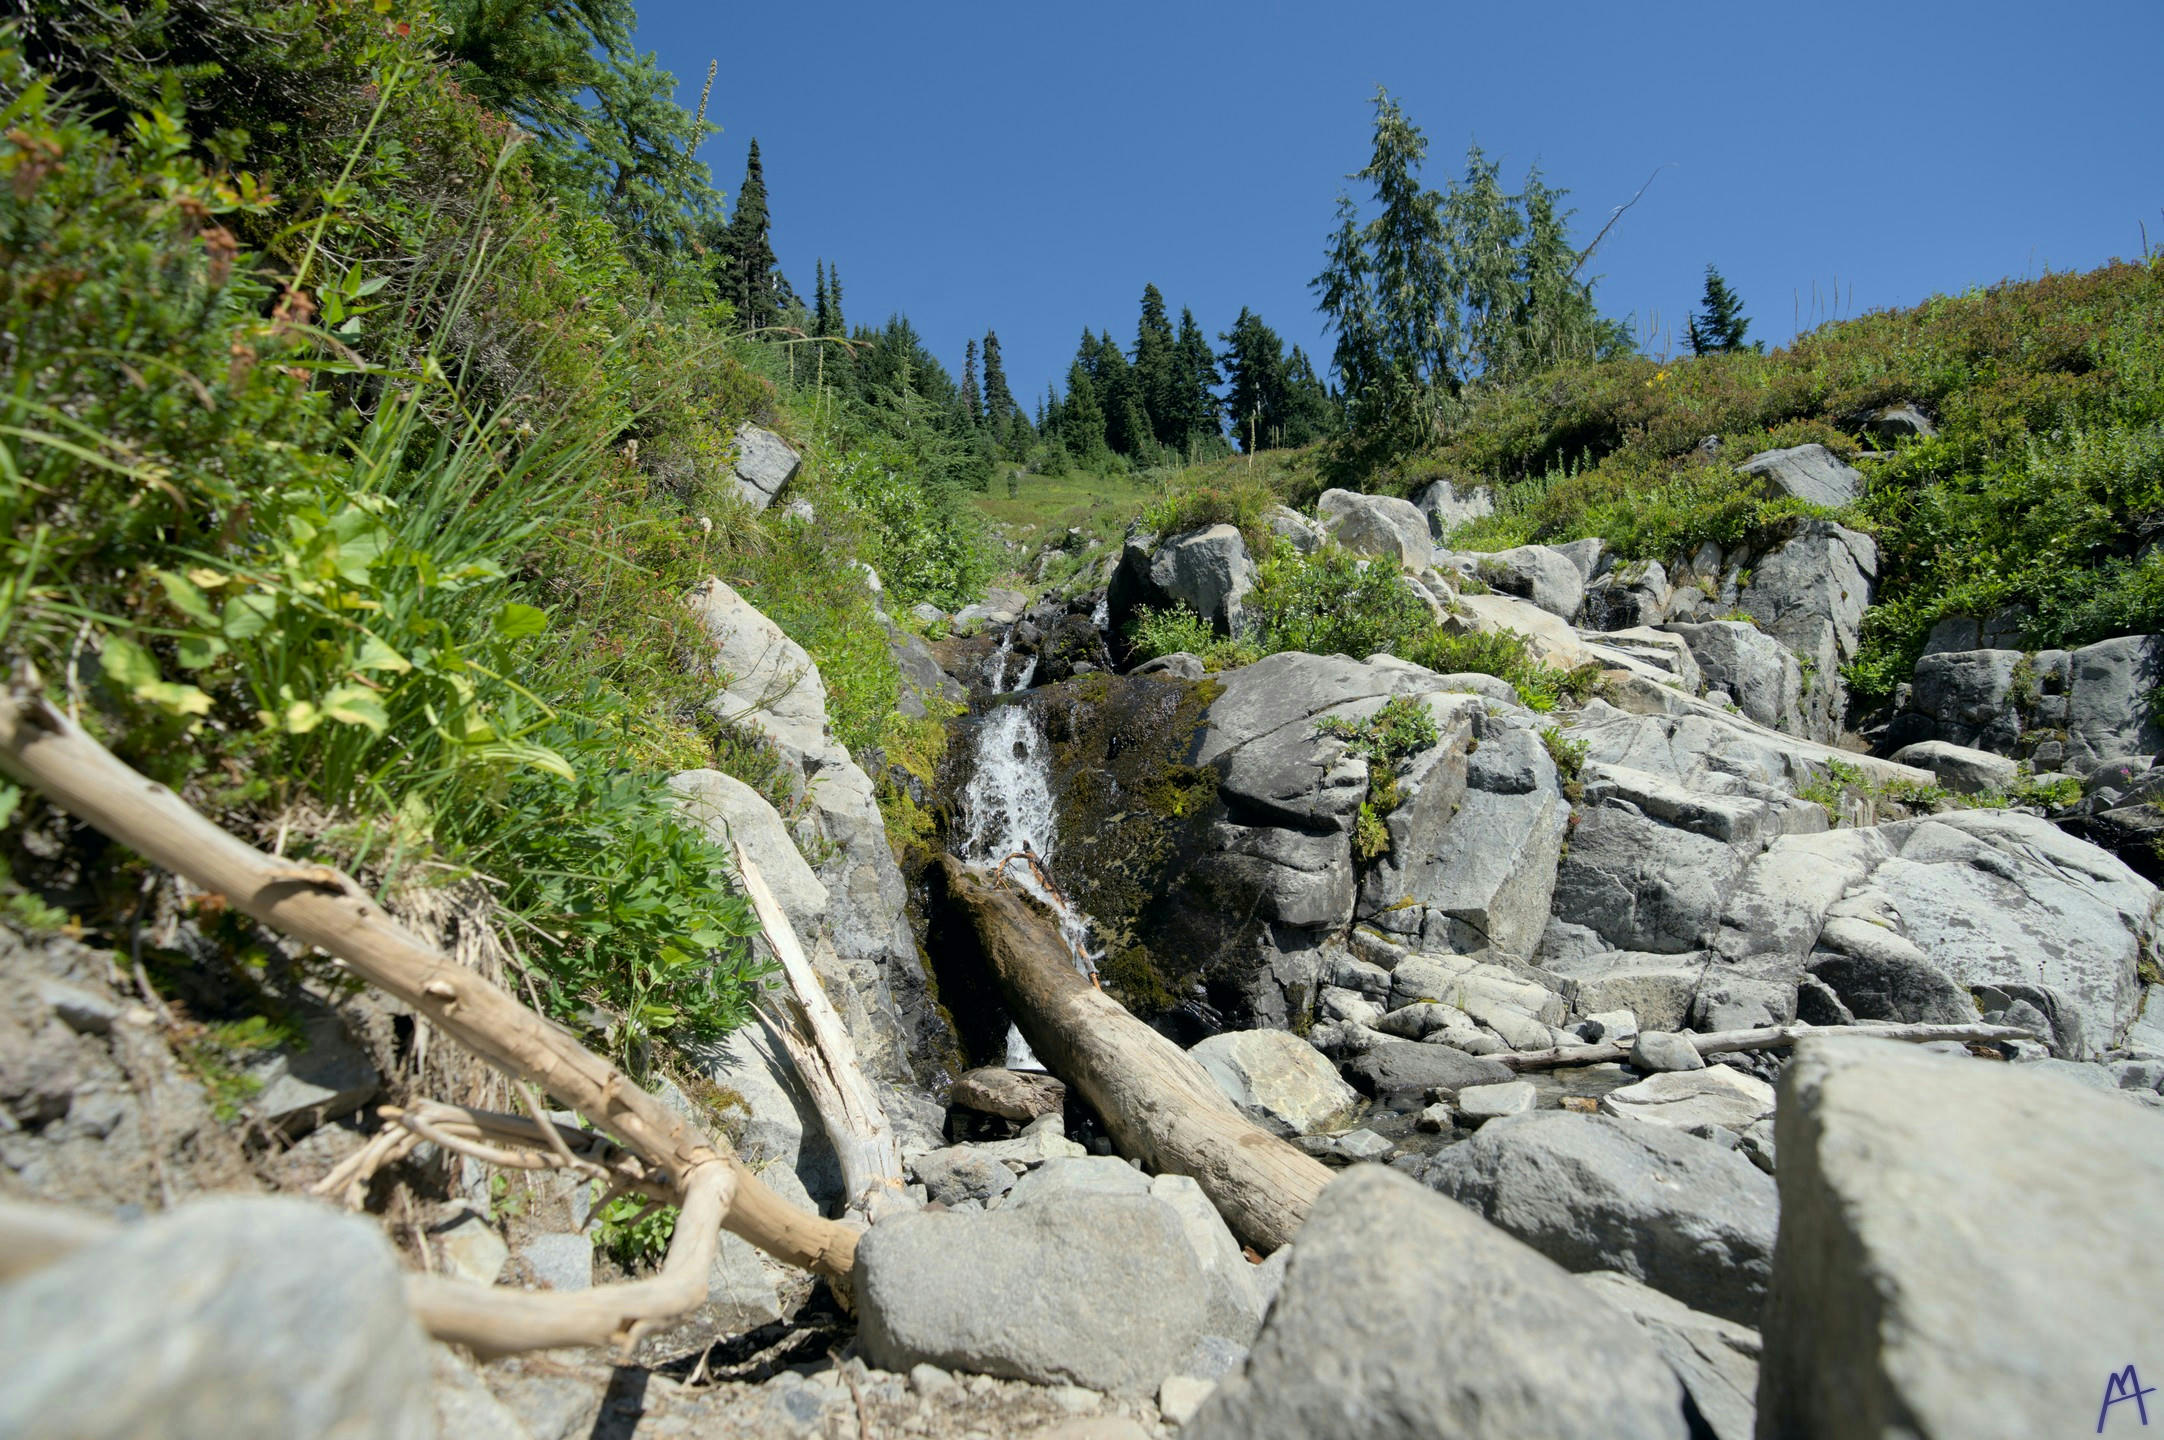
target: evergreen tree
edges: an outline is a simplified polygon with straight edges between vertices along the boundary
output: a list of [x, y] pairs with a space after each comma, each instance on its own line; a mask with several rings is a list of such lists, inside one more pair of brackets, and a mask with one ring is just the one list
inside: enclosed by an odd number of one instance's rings
[[1153, 284], [1145, 285], [1132, 360], [1136, 392], [1154, 438], [1161, 444], [1178, 445], [1183, 438], [1180, 426], [1183, 387], [1175, 351], [1176, 341], [1161, 291]]
[[1087, 362], [1079, 354], [1068, 372], [1066, 398], [1059, 406], [1057, 420], [1059, 440], [1064, 449], [1079, 462], [1099, 464], [1107, 455], [1106, 421], [1097, 386]]
[[1716, 352], [1732, 352], [1743, 348], [1750, 319], [1742, 314], [1740, 297], [1730, 288], [1714, 265], [1707, 264], [1700, 311], [1688, 316], [1687, 341], [1695, 356]]
[[839, 337], [848, 333], [842, 307], [842, 288], [838, 273], [838, 266], [829, 266], [828, 273], [830, 329], [824, 333]]
[[831, 316], [827, 281], [823, 258], [815, 259], [815, 302], [813, 320], [813, 334], [823, 336], [830, 334]]
[[1231, 329], [1218, 337], [1227, 347], [1221, 356], [1228, 393], [1225, 406], [1235, 439], [1243, 452], [1278, 445], [1277, 433], [1282, 424], [1286, 395], [1285, 362], [1281, 337], [1244, 306]]
[[1113, 452], [1145, 463], [1154, 458], [1156, 442], [1134, 369], [1108, 331], [1097, 337], [1093, 372], [1100, 404], [1104, 410], [1106, 446]]
[[1287, 448], [1297, 448], [1324, 438], [1331, 432], [1336, 420], [1337, 403], [1302, 350], [1295, 345], [1285, 366], [1285, 405], [1277, 436], [1277, 443]]
[[748, 329], [756, 330], [774, 325], [794, 296], [779, 271], [769, 236], [770, 219], [758, 141], [750, 141], [746, 171], [729, 220], [717, 246], [719, 262], [717, 284], [721, 296], [735, 307], [738, 320]]
[[975, 428], [983, 423], [983, 408], [977, 380], [977, 342], [972, 338], [966, 344], [964, 372], [961, 383], [961, 402], [968, 424]]
[[1221, 382], [1209, 344], [1189, 309], [1183, 308], [1175, 348], [1179, 385], [1176, 393], [1174, 414], [1175, 444], [1194, 457], [1199, 458], [1198, 447], [1222, 453], [1222, 410], [1214, 388]]
[[986, 426], [995, 434], [1003, 437], [1010, 427], [1012, 419], [1019, 415], [1019, 409], [1011, 393], [1004, 371], [997, 333], [988, 329], [983, 341], [982, 355], [983, 369], [983, 408]]

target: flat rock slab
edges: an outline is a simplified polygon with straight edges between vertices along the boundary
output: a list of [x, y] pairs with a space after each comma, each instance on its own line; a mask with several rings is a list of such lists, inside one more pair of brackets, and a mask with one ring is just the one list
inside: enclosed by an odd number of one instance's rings
[[1505, 1083], [1468, 1087], [1459, 1092], [1456, 1103], [1458, 1116], [1469, 1125], [1476, 1125], [1487, 1121], [1525, 1113], [1534, 1109], [1539, 1094], [1531, 1081], [1516, 1080]]
[[862, 1340], [869, 1356], [884, 1369], [905, 1372], [915, 1364], [1130, 1394], [1152, 1394], [1204, 1334], [1205, 1294], [1202, 1271], [1179, 1216], [1171, 1206], [1151, 1196], [1075, 1193], [984, 1214], [915, 1211], [874, 1226], [858, 1245], [856, 1279]]
[[1340, 1077], [1330, 1062], [1302, 1039], [1284, 1030], [1225, 1031], [1202, 1041], [1189, 1051], [1228, 1098], [1244, 1109], [1257, 1109], [1302, 1134], [1328, 1127], [1359, 1102], [1359, 1094]]
[[1420, 1176], [1428, 1184], [1572, 1271], [1614, 1270], [1625, 1273], [1698, 1309], [1741, 1322], [1756, 1320], [1770, 1272], [1777, 1218], [1775, 1182], [1734, 1151], [1671, 1129], [1555, 1110], [1490, 1122], [1466, 1142], [1438, 1153]]
[[1652, 1341], [1620, 1310], [1591, 1304], [1566, 1273], [1527, 1247], [1389, 1169], [1362, 1165], [1328, 1186], [1296, 1237], [1286, 1279], [1245, 1367], [1225, 1377], [1182, 1433], [1189, 1440], [1307, 1440], [1320, 1436], [1391, 1440], [1681, 1440], [1687, 1433], [1680, 1386]]
[[1606, 1271], [1578, 1276], [1585, 1289], [1632, 1316], [1648, 1333], [1683, 1384], [1715, 1440], [1754, 1440], [1761, 1339], [1755, 1329], [1696, 1311], [1624, 1274]]
[[1636, 1084], [1603, 1095], [1600, 1108], [1605, 1115], [1683, 1129], [1715, 1124], [1739, 1133], [1775, 1110], [1775, 1093], [1772, 1086], [1727, 1066], [1712, 1065], [1696, 1070], [1656, 1074]]
[[1779, 1118], [1781, 1231], [1765, 1325], [1759, 1406], [1782, 1437], [2015, 1437], [2107, 1433], [2139, 1431], [2132, 1401], [2100, 1411], [2109, 1379], [2135, 1364], [2144, 1385], [2160, 1384], [2164, 1271], [2164, 1116], [2025, 1067], [1981, 1064], [1858, 1035], [1805, 1038], [1784, 1074]]
[[1349, 1062], [1344, 1069], [1355, 1085], [1395, 1109], [1418, 1110], [1437, 1097], [1449, 1099], [1468, 1086], [1503, 1083], [1516, 1079], [1515, 1074], [1498, 1062], [1468, 1055], [1444, 1045], [1392, 1040], [1376, 1046]]

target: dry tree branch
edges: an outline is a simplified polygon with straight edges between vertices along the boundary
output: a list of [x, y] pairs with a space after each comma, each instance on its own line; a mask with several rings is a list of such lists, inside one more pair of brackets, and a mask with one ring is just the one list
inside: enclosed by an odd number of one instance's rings
[[[2040, 1039], [2031, 1031], [2017, 1027], [1977, 1024], [1929, 1025], [1816, 1026], [1799, 1022], [1785, 1025], [1688, 1035], [1689, 1040], [1701, 1055], [1790, 1047], [1805, 1036], [1816, 1034], [1858, 1035], [1912, 1043], [1951, 1041], [1978, 1043]], [[1519, 1073], [1614, 1062], [1628, 1058], [1632, 1042], [1623, 1040], [1537, 1050], [1499, 1053], [1488, 1057]]]
[[[651, 1181], [668, 1186], [684, 1208], [662, 1274], [655, 1279], [579, 1293], [530, 1295], [415, 1277], [414, 1304], [433, 1333], [483, 1350], [506, 1351], [545, 1345], [630, 1343], [645, 1327], [703, 1303], [707, 1273], [723, 1226], [788, 1263], [826, 1275], [844, 1290], [855, 1259], [856, 1230], [794, 1209], [700, 1131], [571, 1035], [402, 928], [353, 881], [335, 868], [284, 863], [241, 842], [105, 750], [45, 699], [35, 672], [23, 664], [0, 696], [0, 768], [99, 830], [268, 925], [320, 948], [510, 1076], [557, 1096], [652, 1170]], [[504, 1133], [501, 1124], [474, 1122], [476, 1132]], [[537, 1125], [529, 1138], [551, 1148]]]

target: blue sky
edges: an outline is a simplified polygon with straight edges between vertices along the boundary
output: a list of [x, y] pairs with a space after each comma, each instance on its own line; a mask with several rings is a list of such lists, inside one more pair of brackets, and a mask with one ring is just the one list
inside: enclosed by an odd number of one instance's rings
[[2138, 253], [2140, 221], [2164, 243], [2164, 3], [2102, 0], [2048, 12], [2026, 4], [1667, 4], [1157, 3], [716, 5], [688, 0], [642, 0], [639, 39], [677, 73], [692, 105], [710, 58], [722, 61], [708, 116], [725, 127], [703, 152], [724, 190], [736, 189], [749, 139], [760, 140], [783, 268], [808, 295], [816, 256], [838, 262], [854, 323], [902, 310], [957, 372], [964, 339], [995, 327], [1024, 404], [1064, 371], [1084, 325], [1132, 342], [1140, 291], [1152, 281], [1215, 336], [1244, 304], [1326, 364], [1328, 345], [1309, 292], [1343, 176], [1365, 162], [1375, 86], [1386, 86], [1431, 139], [1428, 181], [1439, 186], [1475, 137], [1514, 182], [1531, 162], [1571, 192], [1585, 238], [1653, 173], [1659, 176], [1596, 256], [1601, 308], [1677, 345], [1709, 259], [1743, 295], [1757, 335], [1779, 344], [1838, 299], [1842, 315], [1913, 303], [1931, 294]]

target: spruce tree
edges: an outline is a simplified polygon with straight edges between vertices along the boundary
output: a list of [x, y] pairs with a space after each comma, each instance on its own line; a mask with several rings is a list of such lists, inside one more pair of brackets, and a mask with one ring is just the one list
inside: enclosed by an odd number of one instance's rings
[[1741, 311], [1741, 301], [1712, 263], [1707, 263], [1701, 310], [1688, 316], [1686, 340], [1695, 356], [1743, 349], [1750, 321]]
[[1176, 394], [1176, 432], [1173, 443], [1188, 451], [1201, 444], [1220, 451], [1222, 438], [1222, 410], [1214, 388], [1221, 382], [1207, 339], [1189, 309], [1183, 308], [1175, 348], [1179, 385]]
[[813, 334], [823, 336], [830, 334], [831, 317], [827, 282], [823, 258], [815, 259], [815, 301], [813, 321]]
[[998, 339], [995, 332], [988, 329], [983, 341], [983, 406], [986, 426], [996, 435], [1006, 435], [1011, 419], [1020, 412], [1005, 378]]
[[750, 330], [772, 326], [794, 296], [780, 275], [769, 237], [770, 219], [758, 141], [751, 140], [746, 170], [729, 222], [720, 239], [717, 285], [721, 295], [735, 308], [738, 321]]
[[972, 338], [966, 345], [964, 370], [961, 382], [961, 402], [968, 424], [974, 427], [981, 426], [984, 418], [982, 402], [977, 379], [977, 342]]
[[1225, 406], [1236, 440], [1243, 452], [1278, 445], [1287, 389], [1281, 337], [1243, 306], [1231, 330], [1218, 336], [1227, 346], [1221, 357], [1228, 393]]
[[1132, 358], [1136, 390], [1154, 438], [1165, 445], [1178, 445], [1181, 441], [1182, 385], [1176, 353], [1176, 340], [1161, 291], [1153, 284], [1145, 286]]

